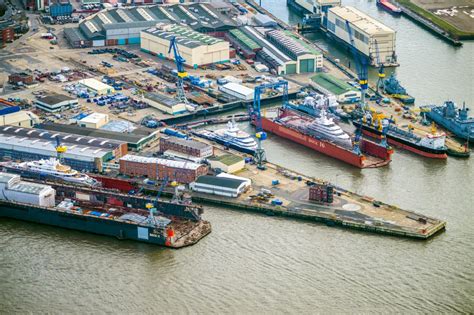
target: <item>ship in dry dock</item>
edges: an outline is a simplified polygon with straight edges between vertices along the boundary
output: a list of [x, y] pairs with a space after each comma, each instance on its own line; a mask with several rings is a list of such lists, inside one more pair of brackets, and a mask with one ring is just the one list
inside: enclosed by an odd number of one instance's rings
[[[262, 126], [263, 130], [277, 135], [303, 145], [319, 152], [360, 168], [372, 168], [384, 166], [390, 163], [393, 151], [391, 148], [358, 136], [355, 137], [353, 141], [344, 137], [339, 128], [335, 127], [334, 122], [326, 117], [323, 119], [319, 118], [315, 119], [288, 108], [283, 107], [276, 110], [274, 119], [269, 116], [262, 117]], [[320, 130], [323, 129], [331, 129], [336, 133], [329, 136]]]
[[190, 204], [175, 202], [168, 202], [160, 200], [151, 201], [143, 197], [129, 195], [92, 187], [62, 183], [58, 181], [45, 184], [35, 180], [24, 180], [17, 174], [2, 172], [0, 176], [0, 217], [4, 217], [44, 224], [102, 235], [176, 248], [182, 247], [194, 244], [211, 231], [210, 223], [201, 219], [202, 208]]

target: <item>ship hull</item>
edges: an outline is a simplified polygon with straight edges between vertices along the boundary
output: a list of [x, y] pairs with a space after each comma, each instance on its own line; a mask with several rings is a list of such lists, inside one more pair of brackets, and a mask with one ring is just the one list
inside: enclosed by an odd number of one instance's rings
[[[392, 145], [409, 151], [422, 156], [430, 158], [439, 159], [446, 159], [447, 155], [446, 150], [442, 150], [432, 149], [420, 146], [413, 143], [407, 140], [401, 138], [395, 137], [389, 133], [387, 135], [387, 142]], [[362, 125], [362, 133], [372, 138], [381, 139], [382, 133], [374, 128], [371, 128], [365, 125]], [[361, 124], [358, 122], [352, 122], [357, 128]]]
[[167, 246], [166, 238], [162, 235], [162, 231], [150, 227], [107, 219], [92, 216], [66, 212], [31, 205], [27, 205], [0, 201], [0, 217], [5, 217], [20, 220], [86, 232], [95, 234], [115, 237], [119, 239], [124, 239], [148, 243], [158, 245]]
[[277, 123], [270, 119], [263, 117], [262, 120], [262, 128], [266, 131], [300, 144], [319, 152], [359, 168], [371, 168], [384, 166], [389, 164], [391, 160], [391, 151], [381, 147], [371, 142], [365, 141], [361, 144], [361, 149], [365, 149], [374, 152], [379, 156], [383, 156], [383, 158], [369, 159], [363, 155], [359, 155], [353, 152], [326, 141], [317, 139], [290, 128]]
[[[446, 119], [442, 117], [437, 113], [433, 112], [426, 112], [426, 114], [427, 118], [432, 120], [437, 124], [445, 128], [449, 131], [453, 133], [458, 137], [464, 140], [465, 141], [468, 137], [469, 135], [465, 132], [462, 131], [461, 128], [456, 126], [455, 122]], [[474, 144], [474, 137], [470, 136], [472, 137], [469, 137], [469, 141]]]
[[255, 150], [242, 147], [235, 144], [216, 137], [210, 137], [198, 132], [194, 132], [193, 134], [197, 136], [217, 143], [225, 146], [225, 147], [233, 149], [240, 152], [248, 154], [253, 155], [255, 154]]
[[377, 1], [377, 6], [382, 9], [386, 11], [395, 16], [401, 16], [402, 12], [401, 9], [395, 7], [393, 4], [380, 1]]

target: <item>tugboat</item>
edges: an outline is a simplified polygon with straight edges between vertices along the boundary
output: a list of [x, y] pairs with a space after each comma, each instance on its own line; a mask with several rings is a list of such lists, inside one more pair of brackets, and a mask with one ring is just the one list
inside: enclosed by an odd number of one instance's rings
[[445, 128], [456, 135], [458, 137], [462, 139], [474, 142], [474, 117], [469, 117], [468, 114], [469, 109], [463, 104], [462, 109], [458, 109], [456, 105], [453, 101], [447, 101], [441, 106], [424, 106], [420, 108], [426, 109], [426, 114], [427, 118], [431, 120]]
[[431, 133], [424, 136], [417, 135], [412, 132], [413, 128], [409, 126], [409, 130], [407, 131], [392, 125], [391, 124], [392, 120], [376, 113], [373, 115], [368, 112], [361, 122], [353, 120], [354, 127], [362, 128], [362, 133], [370, 137], [378, 139], [382, 139], [382, 130], [386, 130], [386, 138], [388, 143], [397, 147], [399, 147], [428, 158], [445, 159], [447, 158], [446, 135], [443, 133], [438, 133], [433, 125]]
[[402, 87], [400, 83], [396, 77], [394, 73], [392, 73], [389, 77], [389, 78], [383, 81], [383, 88], [384, 92], [392, 97], [397, 99], [401, 101], [402, 103], [407, 104], [412, 104], [415, 102], [415, 98], [411, 96], [407, 93], [406, 89]]

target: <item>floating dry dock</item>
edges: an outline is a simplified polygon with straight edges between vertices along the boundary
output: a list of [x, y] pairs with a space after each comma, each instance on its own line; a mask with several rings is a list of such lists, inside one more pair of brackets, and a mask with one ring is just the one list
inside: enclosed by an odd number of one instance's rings
[[[445, 229], [446, 222], [420, 214], [383, 203], [368, 197], [358, 195], [336, 187], [333, 204], [328, 204], [313, 202], [308, 199], [308, 188], [306, 181], [318, 181], [274, 165], [267, 163], [267, 170], [261, 172], [252, 166], [237, 174], [240, 176], [250, 178], [252, 182], [252, 189], [237, 198], [233, 198], [193, 192], [193, 201], [212, 203], [238, 209], [272, 215], [289, 217], [323, 222], [330, 225], [352, 228], [377, 233], [423, 239], [428, 239], [436, 233]], [[269, 202], [256, 201], [252, 196], [259, 192], [262, 188], [270, 190], [273, 195], [272, 199], [278, 199], [283, 203], [280, 205], [273, 205]], [[278, 178], [279, 184], [272, 186], [272, 181]]]

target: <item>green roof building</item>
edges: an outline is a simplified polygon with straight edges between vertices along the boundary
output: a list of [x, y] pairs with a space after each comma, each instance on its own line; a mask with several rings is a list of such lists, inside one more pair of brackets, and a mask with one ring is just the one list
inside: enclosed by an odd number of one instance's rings
[[328, 74], [324, 73], [320, 73], [310, 78], [317, 86], [321, 90], [326, 93], [336, 96], [338, 102], [344, 103], [345, 102], [350, 102], [356, 99], [361, 97], [361, 92], [355, 88], [345, 81]]

